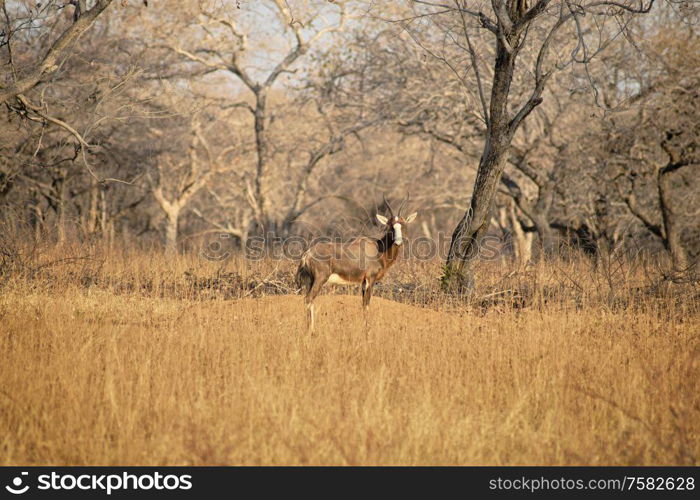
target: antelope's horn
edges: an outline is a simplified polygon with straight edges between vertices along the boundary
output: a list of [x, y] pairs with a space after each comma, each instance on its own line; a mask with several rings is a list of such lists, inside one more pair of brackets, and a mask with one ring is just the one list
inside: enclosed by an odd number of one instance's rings
[[398, 212], [398, 216], [400, 216], [403, 209], [406, 204], [409, 200], [410, 196], [410, 193], [407, 193], [407, 195], [405, 199], [402, 202], [399, 208]]
[[386, 195], [387, 194], [383, 193], [383, 201], [390, 213], [392, 218], [394, 217], [394, 214], [390, 204], [389, 203], [386, 197]]

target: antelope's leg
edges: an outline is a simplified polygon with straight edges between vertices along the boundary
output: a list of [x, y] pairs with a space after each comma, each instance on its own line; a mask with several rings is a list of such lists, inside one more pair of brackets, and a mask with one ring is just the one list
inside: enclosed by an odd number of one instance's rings
[[315, 298], [317, 297], [326, 281], [327, 281], [327, 277], [324, 279], [320, 279], [320, 277], [316, 277], [304, 300], [308, 312], [307, 319], [307, 323], [308, 331], [311, 332], [314, 330], [316, 312], [314, 302]]
[[315, 325], [315, 307], [313, 303], [309, 303], [306, 307], [307, 307], [307, 329], [309, 332], [313, 332]]
[[361, 283], [361, 293], [363, 308], [365, 311], [367, 310], [366, 305], [366, 300], [367, 280], [363, 279]]
[[373, 283], [367, 277], [363, 281], [361, 286], [363, 303], [364, 328], [366, 337], [366, 340], [369, 340], [370, 321], [369, 312], [369, 303], [371, 298]]
[[367, 278], [365, 278], [362, 283], [362, 293], [363, 305], [365, 312], [369, 312], [369, 305], [372, 294], [373, 283]]
[[305, 307], [307, 311], [307, 328], [308, 332], [313, 332], [315, 325], [315, 306], [312, 300], [308, 300], [305, 297]]

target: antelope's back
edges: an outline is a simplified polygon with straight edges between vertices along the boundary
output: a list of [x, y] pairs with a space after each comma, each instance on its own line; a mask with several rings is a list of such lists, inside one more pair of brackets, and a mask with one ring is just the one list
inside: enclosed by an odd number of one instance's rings
[[311, 246], [305, 257], [321, 262], [328, 262], [329, 266], [334, 270], [352, 275], [356, 275], [358, 271], [365, 271], [376, 267], [379, 256], [376, 240], [366, 237], [360, 237], [344, 242], [332, 242], [320, 241]]

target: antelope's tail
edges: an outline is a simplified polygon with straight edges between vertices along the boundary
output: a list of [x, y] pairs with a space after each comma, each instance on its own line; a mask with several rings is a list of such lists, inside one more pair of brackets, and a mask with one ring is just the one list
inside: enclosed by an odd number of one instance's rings
[[297, 287], [301, 289], [302, 292], [307, 293], [311, 288], [313, 284], [314, 278], [312, 273], [308, 265], [307, 260], [307, 254], [304, 254], [300, 262], [296, 275], [296, 283]]

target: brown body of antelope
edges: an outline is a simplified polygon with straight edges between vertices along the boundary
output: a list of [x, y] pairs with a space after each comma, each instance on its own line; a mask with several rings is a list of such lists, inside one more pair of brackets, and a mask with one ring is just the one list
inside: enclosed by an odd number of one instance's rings
[[318, 242], [310, 247], [302, 257], [296, 275], [298, 285], [305, 294], [304, 302], [307, 310], [307, 325], [309, 331], [313, 331], [315, 323], [315, 313], [314, 300], [326, 283], [340, 285], [360, 285], [362, 301], [365, 312], [368, 310], [374, 284], [383, 278], [386, 273], [398, 259], [400, 247], [404, 241], [404, 227], [414, 220], [417, 213], [412, 214], [405, 218], [401, 217], [400, 210], [396, 216], [387, 203], [390, 213], [389, 217], [376, 214], [377, 220], [385, 227], [385, 234], [379, 239], [359, 237], [345, 243], [335, 242]]

